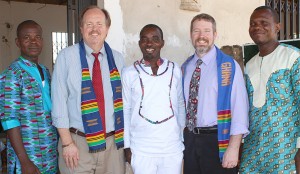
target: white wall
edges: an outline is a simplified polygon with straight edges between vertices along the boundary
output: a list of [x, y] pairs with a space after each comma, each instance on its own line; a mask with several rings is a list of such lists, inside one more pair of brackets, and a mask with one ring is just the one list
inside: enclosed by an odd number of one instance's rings
[[184, 11], [179, 9], [181, 0], [130, 0], [130, 2], [126, 0], [104, 0], [104, 6], [110, 13], [112, 17], [112, 25], [107, 40], [113, 48], [123, 52], [126, 59], [127, 64], [131, 64], [135, 60], [140, 59], [142, 55], [138, 46], [139, 34], [142, 27], [147, 24], [152, 23], [156, 24], [161, 27], [164, 33], [165, 46], [162, 50], [162, 57], [165, 57], [175, 61], [181, 64], [185, 58], [192, 54], [194, 50], [190, 42], [189, 32], [190, 22], [193, 17], [200, 13], [207, 13], [211, 15], [216, 19], [218, 36], [215, 44], [220, 47], [226, 45], [243, 44], [252, 42], [249, 36], [248, 31], [249, 18], [253, 10], [260, 5], [264, 5], [265, 1], [263, 0], [221, 0], [198, 0], [201, 7], [201, 12]]
[[[25, 20], [29, 19], [34, 20], [41, 25], [43, 29], [43, 33], [44, 43], [43, 51], [40, 57], [40, 62], [45, 65], [52, 70], [52, 45], [51, 32], [67, 32], [67, 15], [66, 6], [50, 5], [41, 4], [33, 3], [27, 3], [13, 2], [0, 1], [0, 37], [4, 36], [8, 38], [8, 45], [0, 41], [0, 71], [4, 70], [12, 61], [20, 55], [19, 50], [15, 44], [16, 33], [16, 29], [19, 23]], [[5, 23], [9, 23], [13, 26], [11, 29], [7, 29]]]
[[[1, 36], [0, 44], [0, 71], [4, 69], [9, 63], [11, 58], [11, 47], [12, 47], [14, 43], [11, 42], [11, 35], [14, 35], [14, 33], [12, 33], [12, 29], [10, 28], [6, 28], [6, 23], [9, 22], [10, 24], [12, 16], [11, 15], [10, 8], [7, 8], [8, 4], [7, 6], [8, 3], [3, 1], [0, 1], [0, 17], [1, 15], [0, 22], [0, 38]], [[8, 41], [7, 43], [3, 41], [2, 37], [5, 37]]]
[[[142, 55], [138, 46], [139, 34], [142, 27], [147, 24], [152, 23], [159, 25], [162, 29], [164, 33], [165, 45], [162, 51], [162, 56], [181, 64], [194, 50], [190, 43], [189, 30], [191, 20], [196, 14], [203, 13], [207, 13], [213, 16], [217, 22], [218, 37], [216, 41], [217, 46], [251, 43], [252, 41], [249, 36], [248, 32], [249, 18], [253, 10], [257, 7], [264, 4], [265, 0], [198, 0], [201, 7], [201, 12], [184, 11], [179, 9], [181, 0], [98, 0], [98, 2], [104, 1], [104, 7], [110, 12], [112, 20], [112, 25], [108, 36], [107, 41], [113, 48], [123, 53], [126, 60], [127, 65], [131, 64], [134, 60], [140, 59]], [[0, 0], [0, 37], [5, 36], [8, 40], [7, 44], [0, 40], [0, 72], [9, 65], [20, 54], [14, 42], [16, 29], [17, 25], [24, 20], [28, 19], [32, 19], [38, 22], [43, 28], [44, 46], [40, 61], [52, 70], [52, 53], [51, 32], [55, 31], [66, 32], [67, 28], [67, 17], [66, 6], [48, 5], [31, 3], [9, 2]], [[11, 23], [13, 28], [7, 29], [5, 23]]]

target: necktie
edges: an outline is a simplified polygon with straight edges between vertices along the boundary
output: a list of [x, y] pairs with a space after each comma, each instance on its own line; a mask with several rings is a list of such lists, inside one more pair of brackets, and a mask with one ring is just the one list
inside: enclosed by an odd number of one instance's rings
[[195, 128], [197, 116], [198, 98], [198, 94], [199, 84], [201, 73], [200, 65], [201, 65], [203, 61], [200, 59], [198, 59], [196, 64], [196, 68], [194, 72], [193, 73], [190, 83], [189, 92], [189, 96], [187, 108], [187, 126], [190, 131], [191, 131]]
[[92, 54], [95, 58], [93, 65], [93, 69], [92, 80], [93, 85], [99, 110], [102, 122], [102, 126], [103, 126], [104, 133], [106, 133], [105, 116], [105, 106], [104, 95], [102, 79], [102, 75], [100, 66], [100, 62], [98, 58], [100, 52], [98, 53], [92, 53]]

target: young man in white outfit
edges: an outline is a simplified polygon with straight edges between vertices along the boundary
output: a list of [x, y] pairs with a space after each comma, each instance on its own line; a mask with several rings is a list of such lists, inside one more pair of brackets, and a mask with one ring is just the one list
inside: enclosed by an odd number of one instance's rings
[[142, 28], [140, 35], [139, 46], [143, 54], [143, 58], [137, 61], [131, 66], [124, 69], [122, 78], [124, 110], [124, 132], [125, 154], [127, 162], [131, 163], [134, 174], [180, 174], [182, 166], [183, 152], [184, 148], [182, 135], [185, 124], [185, 109], [182, 90], [181, 70], [178, 65], [164, 58], [160, 58], [160, 51], [164, 44], [162, 29], [156, 25], [152, 24], [148, 24]]

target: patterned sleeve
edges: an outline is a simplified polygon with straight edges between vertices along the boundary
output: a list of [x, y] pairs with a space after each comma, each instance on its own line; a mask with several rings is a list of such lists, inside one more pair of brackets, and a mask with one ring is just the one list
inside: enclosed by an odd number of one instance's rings
[[1, 76], [1, 80], [0, 99], [1, 103], [0, 101], [1, 114], [0, 112], [1, 117], [0, 117], [3, 129], [6, 130], [14, 128], [20, 126], [19, 117], [20, 104], [21, 96], [20, 98], [21, 89], [21, 85], [18, 76], [19, 73], [13, 70], [14, 69], [9, 69]]
[[293, 86], [294, 95], [297, 103], [297, 106], [299, 106], [300, 102], [300, 97], [299, 99], [300, 93], [300, 64], [299, 60], [300, 62], [300, 57], [298, 58], [297, 58], [293, 65], [291, 69], [291, 82]]
[[[299, 106], [300, 102], [300, 97], [299, 99], [300, 93], [300, 57], [298, 57], [294, 63], [291, 69], [291, 82], [293, 86], [293, 90], [295, 99], [295, 106]], [[298, 136], [296, 146], [298, 148], [300, 148], [300, 139], [299, 134], [300, 130], [299, 123], [295, 123], [295, 126], [298, 130]], [[298, 111], [298, 115], [300, 114]], [[296, 126], [297, 125], [299, 126]]]
[[253, 105], [253, 100], [252, 102], [253, 99], [252, 94], [253, 96], [253, 92], [250, 87], [251, 87], [251, 82], [249, 77], [246, 73], [245, 78], [246, 86], [249, 102], [249, 108], [250, 106], [249, 111], [252, 105]]

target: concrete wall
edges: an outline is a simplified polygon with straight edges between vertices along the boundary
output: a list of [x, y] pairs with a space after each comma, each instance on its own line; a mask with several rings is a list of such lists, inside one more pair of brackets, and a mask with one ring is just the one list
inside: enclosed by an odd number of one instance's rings
[[[98, 0], [98, 3], [104, 3], [104, 7], [110, 12], [112, 19], [112, 25], [108, 36], [107, 41], [113, 48], [123, 53], [126, 60], [127, 65], [131, 64], [135, 60], [140, 59], [142, 55], [138, 46], [139, 33], [142, 27], [147, 24], [152, 23], [159, 25], [162, 29], [164, 33], [165, 45], [162, 51], [162, 56], [181, 64], [185, 58], [192, 54], [194, 50], [190, 42], [190, 37], [189, 29], [191, 20], [197, 13], [207, 13], [212, 15], [217, 21], [217, 27], [218, 37], [215, 44], [220, 47], [226, 45], [243, 44], [252, 42], [248, 33], [249, 18], [252, 11], [257, 7], [264, 4], [265, 0], [245, 0], [241, 1], [237, 0], [198, 0], [201, 12], [196, 12], [180, 10], [180, 0], [107, 0]], [[42, 54], [40, 58], [41, 62], [52, 69], [52, 53], [51, 32], [57, 31], [62, 32], [66, 32], [67, 28], [66, 17], [66, 6], [47, 5], [41, 4], [13, 2], [0, 1], [0, 37], [5, 36], [9, 42], [4, 42], [0, 41], [0, 72], [6, 67], [20, 54], [14, 42], [17, 25], [24, 20], [31, 19], [35, 20], [43, 27], [44, 47]], [[6, 23], [12, 24], [10, 28], [6, 28]]]
[[[225, 45], [229, 45], [251, 43], [252, 41], [248, 33], [249, 18], [253, 10], [260, 5], [264, 5], [265, 1], [263, 0], [245, 0], [241, 1], [235, 0], [198, 0], [201, 12], [196, 12], [180, 10], [180, 0], [130, 0], [130, 2], [125, 0], [104, 0], [104, 7], [111, 13], [112, 19], [112, 25], [110, 33], [107, 40], [113, 47], [123, 51], [127, 64], [131, 64], [135, 60], [140, 59], [142, 55], [138, 47], [139, 33], [142, 27], [147, 24], [152, 23], [159, 25], [162, 29], [164, 33], [165, 46], [162, 50], [162, 56], [175, 61], [181, 64], [185, 58], [192, 54], [194, 50], [190, 42], [190, 37], [189, 29], [191, 20], [196, 14], [203, 13], [207, 13], [213, 16], [217, 22], [217, 27], [218, 37], [215, 44], [220, 47]], [[117, 26], [117, 30], [113, 28]]]
[[[15, 43], [16, 33], [16, 29], [19, 23], [25, 20], [30, 19], [34, 20], [41, 25], [43, 29], [43, 33], [44, 43], [43, 51], [40, 57], [40, 62], [52, 69], [52, 37], [51, 32], [67, 32], [67, 17], [66, 6], [50, 5], [32, 3], [8, 2], [4, 1], [0, 1], [0, 37], [5, 36], [9, 42], [0, 41], [0, 71], [4, 70], [12, 61], [20, 55], [19, 50]], [[9, 23], [12, 27], [7, 29], [6, 23]]]

